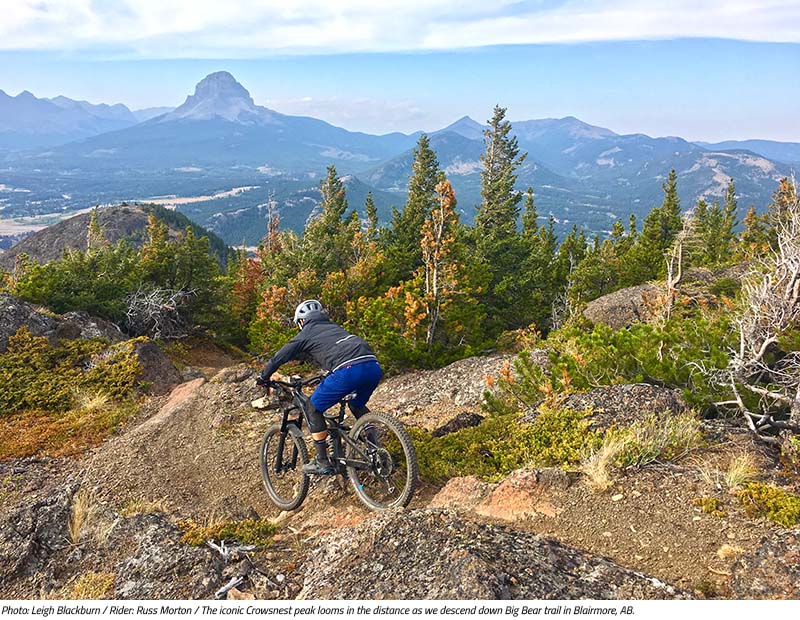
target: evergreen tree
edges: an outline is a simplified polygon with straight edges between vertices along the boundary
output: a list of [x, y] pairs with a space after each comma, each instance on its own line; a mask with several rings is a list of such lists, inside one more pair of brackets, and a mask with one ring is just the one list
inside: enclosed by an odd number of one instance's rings
[[523, 239], [530, 240], [537, 236], [539, 231], [538, 222], [538, 214], [534, 199], [533, 191], [532, 187], [528, 187], [526, 194], [523, 210], [522, 221], [522, 233]]
[[304, 232], [303, 239], [305, 266], [314, 271], [321, 277], [330, 272], [347, 269], [353, 232], [353, 221], [344, 217], [348, 207], [344, 184], [338, 176], [335, 166], [331, 165], [327, 169], [326, 177], [320, 182], [321, 202], [319, 215], [308, 224]]
[[653, 279], [664, 277], [666, 273], [666, 264], [665, 255], [670, 249], [677, 234], [682, 230], [683, 222], [681, 215], [680, 202], [677, 192], [677, 175], [674, 169], [669, 174], [667, 181], [662, 184], [664, 199], [661, 206], [653, 208], [644, 221], [642, 231], [637, 240], [636, 246], [632, 248], [625, 260], [626, 285], [637, 284]]
[[422, 253], [419, 241], [419, 235], [426, 217], [437, 204], [436, 186], [442, 179], [438, 161], [435, 152], [431, 149], [429, 137], [423, 133], [420, 137], [414, 150], [414, 157], [411, 176], [409, 180], [407, 201], [402, 211], [393, 210], [387, 255], [388, 259], [389, 279], [394, 282], [410, 278], [415, 271], [422, 265]]
[[748, 260], [761, 254], [769, 248], [770, 240], [770, 232], [766, 217], [758, 214], [755, 207], [751, 206], [745, 216], [743, 221], [744, 227], [738, 246], [738, 256], [742, 259]]
[[169, 240], [169, 230], [166, 224], [151, 213], [148, 217], [148, 225], [146, 231], [147, 239], [139, 252], [141, 270], [144, 281], [158, 287], [175, 288], [175, 257], [174, 250]]
[[87, 250], [93, 250], [108, 245], [108, 242], [105, 236], [105, 228], [100, 225], [98, 217], [98, 207], [94, 207], [90, 213], [87, 234]]
[[516, 170], [525, 159], [525, 154], [520, 155], [516, 137], [511, 136], [511, 123], [505, 120], [506, 109], [495, 105], [493, 116], [484, 134], [485, 153], [480, 157], [484, 167], [481, 173], [481, 191], [482, 201], [476, 213], [474, 232], [479, 259], [483, 261], [490, 275], [489, 291], [486, 300], [492, 311], [492, 315], [499, 320], [501, 328], [515, 328], [525, 326], [519, 311], [521, 292], [519, 275], [524, 253], [524, 247], [517, 229], [522, 194], [514, 188], [517, 178]]
[[376, 241], [378, 234], [378, 228], [379, 224], [378, 221], [377, 208], [374, 202], [371, 191], [367, 195], [365, 202], [365, 210], [367, 225], [366, 233], [368, 241]]

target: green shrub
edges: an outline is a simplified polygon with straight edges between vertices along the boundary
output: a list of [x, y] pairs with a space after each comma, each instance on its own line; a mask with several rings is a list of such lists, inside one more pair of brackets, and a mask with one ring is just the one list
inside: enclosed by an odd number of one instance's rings
[[0, 413], [5, 415], [30, 409], [54, 412], [65, 412], [74, 406], [76, 393], [85, 390], [103, 393], [115, 398], [124, 397], [131, 392], [141, 368], [134, 354], [134, 340], [110, 348], [107, 342], [101, 339], [64, 341], [52, 348], [45, 337], [32, 336], [26, 327], [22, 327], [16, 334], [9, 339], [7, 351], [0, 356]]
[[727, 277], [719, 279], [712, 284], [709, 291], [716, 296], [719, 297], [726, 296], [724, 297], [735, 298], [741, 289], [741, 282], [733, 278]]
[[263, 519], [248, 519], [236, 522], [232, 521], [215, 523], [203, 526], [190, 519], [179, 521], [178, 526], [183, 532], [182, 541], [192, 546], [203, 546], [208, 540], [223, 540], [227, 542], [236, 542], [247, 545], [254, 545], [260, 547], [265, 547], [272, 543], [272, 536], [277, 530], [277, 526], [270, 521]]
[[728, 352], [735, 343], [735, 332], [726, 316], [707, 318], [702, 316], [686, 317], [677, 316], [663, 325], [637, 324], [625, 329], [616, 330], [604, 325], [594, 325], [589, 332], [572, 326], [552, 333], [546, 341], [549, 360], [546, 368], [542, 368], [527, 352], [520, 353], [513, 363], [513, 372], [500, 379], [498, 394], [487, 396], [487, 407], [492, 413], [503, 414], [532, 407], [542, 399], [605, 385], [643, 382], [679, 388], [690, 405], [702, 406], [728, 395], [697, 368], [698, 362], [708, 368], [724, 368], [728, 361]]
[[760, 483], [749, 483], [737, 494], [749, 517], [762, 516], [787, 528], [792, 527], [800, 523], [800, 496], [788, 492], [776, 487]]
[[439, 481], [458, 476], [474, 475], [489, 480], [498, 480], [514, 470], [526, 466], [548, 466], [571, 467], [580, 462], [581, 455], [600, 442], [599, 434], [588, 430], [586, 412], [544, 409], [532, 425], [521, 423], [517, 415], [492, 416], [486, 419], [478, 426], [464, 429], [438, 438], [432, 438], [429, 433], [412, 428], [422, 478]]
[[725, 517], [726, 513], [722, 508], [721, 502], [717, 498], [707, 497], [699, 497], [692, 500], [692, 504], [699, 507], [703, 513], [719, 517]]

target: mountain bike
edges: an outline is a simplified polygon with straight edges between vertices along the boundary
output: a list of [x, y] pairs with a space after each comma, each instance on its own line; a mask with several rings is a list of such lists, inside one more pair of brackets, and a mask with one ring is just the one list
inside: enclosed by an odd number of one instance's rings
[[[334, 407], [323, 414], [329, 433], [330, 458], [337, 475], [346, 476], [359, 500], [369, 509], [375, 511], [407, 506], [411, 500], [417, 484], [418, 468], [415, 449], [410, 436], [401, 422], [385, 414], [370, 412], [358, 418], [352, 426], [345, 424], [345, 406], [356, 394], [351, 394], [340, 400], [337, 413]], [[260, 467], [265, 488], [272, 502], [284, 511], [296, 510], [303, 502], [309, 490], [310, 477], [301, 470], [310, 459], [303, 432], [303, 424], [310, 401], [303, 389], [321, 382], [324, 374], [304, 379], [293, 377], [288, 381], [272, 380], [268, 386], [279, 391], [285, 402], [282, 419], [268, 428], [262, 441], [260, 453]]]

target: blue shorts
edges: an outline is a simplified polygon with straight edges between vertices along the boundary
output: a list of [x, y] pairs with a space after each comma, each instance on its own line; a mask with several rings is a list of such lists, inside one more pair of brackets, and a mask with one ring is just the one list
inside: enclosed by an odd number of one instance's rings
[[357, 396], [349, 402], [351, 409], [365, 406], [378, 384], [382, 376], [382, 369], [377, 361], [371, 360], [350, 366], [346, 366], [335, 371], [323, 380], [312, 395], [310, 399], [317, 411], [323, 412], [336, 404], [346, 395], [355, 392]]

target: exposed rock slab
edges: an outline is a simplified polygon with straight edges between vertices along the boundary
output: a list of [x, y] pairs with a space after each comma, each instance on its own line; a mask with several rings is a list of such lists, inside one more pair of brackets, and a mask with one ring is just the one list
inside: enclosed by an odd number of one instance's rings
[[8, 339], [22, 327], [26, 327], [32, 335], [47, 337], [53, 345], [60, 339], [100, 338], [113, 342], [119, 342], [126, 339], [118, 328], [111, 323], [89, 315], [85, 312], [72, 312], [59, 316], [40, 309], [35, 306], [7, 293], [0, 293], [0, 353], [7, 349]]
[[617, 291], [603, 296], [588, 303], [583, 312], [584, 316], [593, 322], [604, 324], [614, 329], [621, 329], [639, 322], [646, 322], [651, 316], [650, 308], [652, 304], [661, 293], [661, 289], [657, 286], [652, 284], [642, 284]]
[[478, 515], [512, 522], [539, 516], [556, 517], [560, 510], [557, 505], [557, 491], [569, 488], [570, 480], [565, 471], [556, 469], [539, 470], [521, 469], [513, 472], [504, 480], [474, 509]]
[[476, 476], [452, 477], [445, 485], [431, 500], [429, 506], [433, 508], [447, 508], [461, 510], [472, 510], [487, 497], [495, 485], [486, 482]]
[[115, 565], [115, 597], [122, 599], [159, 599], [212, 598], [215, 590], [219, 587], [223, 566], [221, 560], [208, 549], [192, 547], [182, 543], [180, 531], [159, 515], [136, 515], [122, 521], [112, 531], [108, 542], [113, 547], [132, 547], [132, 552]]
[[487, 388], [487, 377], [496, 377], [504, 365], [514, 359], [512, 354], [495, 354], [488, 356], [463, 359], [438, 370], [411, 372], [385, 379], [378, 387], [371, 400], [371, 407], [377, 410], [396, 412], [403, 411], [410, 407], [422, 408], [438, 403], [448, 403], [455, 407], [479, 405], [482, 401], [483, 393]]
[[738, 559], [732, 568], [731, 589], [736, 598], [751, 599], [800, 599], [800, 527], [789, 530], [779, 529], [770, 531], [763, 539], [755, 551]]
[[384, 514], [353, 529], [335, 533], [319, 541], [319, 547], [309, 555], [320, 563], [309, 563], [305, 569], [305, 583], [300, 598], [369, 599], [658, 599], [686, 598], [682, 592], [653, 578], [627, 570], [606, 559], [582, 552], [531, 533], [515, 531], [502, 526], [480, 524], [463, 519], [454, 513], [437, 509], [401, 511]]

